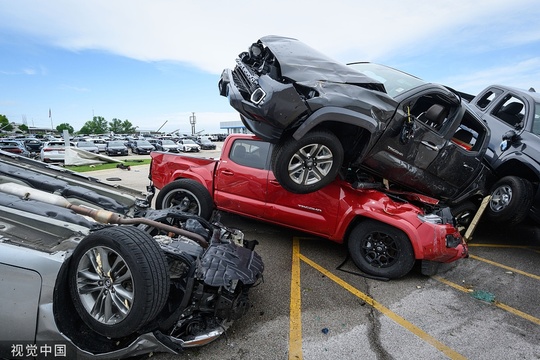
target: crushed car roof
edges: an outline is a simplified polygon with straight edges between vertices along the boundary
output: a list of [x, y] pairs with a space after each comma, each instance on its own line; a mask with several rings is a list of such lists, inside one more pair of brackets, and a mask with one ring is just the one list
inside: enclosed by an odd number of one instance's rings
[[[270, 49], [273, 54], [279, 61], [281, 68], [281, 72], [283, 76], [298, 82], [305, 81], [311, 81], [315, 79], [323, 81], [329, 81], [343, 83], [369, 85], [370, 88], [380, 91], [385, 91], [383, 84], [365, 75], [358, 72], [344, 64], [332, 59], [307, 45], [295, 39], [272, 35], [263, 37], [259, 41]], [[314, 62], [321, 66], [313, 66]]]

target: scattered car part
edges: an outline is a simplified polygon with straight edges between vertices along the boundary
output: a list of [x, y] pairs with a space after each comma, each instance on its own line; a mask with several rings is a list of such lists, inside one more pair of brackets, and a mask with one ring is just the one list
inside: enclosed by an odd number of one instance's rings
[[[66, 358], [93, 357], [117, 359], [154, 352], [180, 353], [183, 348], [207, 344], [217, 338], [249, 309], [249, 289], [261, 281], [264, 266], [260, 257], [254, 250], [255, 242], [245, 240], [241, 231], [225, 227], [185, 212], [182, 205], [156, 211], [149, 207], [149, 198], [140, 198], [141, 192], [120, 185], [112, 186], [91, 177], [22, 157], [0, 153], [0, 270], [2, 274], [0, 285], [0, 302], [9, 303], [16, 299], [18, 305], [0, 313], [0, 323], [14, 325], [0, 328], [0, 338], [4, 341], [22, 342], [32, 344], [50, 342], [67, 345]], [[11, 357], [1, 346], [0, 357]]]

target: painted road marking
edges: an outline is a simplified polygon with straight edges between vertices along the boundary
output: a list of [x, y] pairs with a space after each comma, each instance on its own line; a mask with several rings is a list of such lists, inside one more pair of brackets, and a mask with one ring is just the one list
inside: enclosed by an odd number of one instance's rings
[[[492, 303], [498, 307], [513, 314], [523, 318], [532, 322], [536, 324], [540, 325], [540, 319], [533, 316], [511, 307], [501, 302], [496, 301]], [[439, 276], [432, 276], [432, 278], [449, 286], [455, 289], [466, 293], [470, 293], [471, 291], [470, 289], [457, 284], [450, 281]]]
[[302, 359], [302, 350], [301, 345], [302, 341], [301, 328], [301, 308], [300, 271], [300, 260], [312, 267], [354, 295], [361, 299], [366, 303], [423, 340], [433, 346], [451, 359], [467, 359], [465, 357], [436, 339], [421, 329], [376, 301], [371, 297], [357, 289], [332, 273], [306, 257], [300, 254], [299, 243], [299, 239], [295, 237], [293, 240], [293, 269], [291, 279], [291, 307], [290, 312], [291, 316], [290, 323], [290, 327], [289, 360], [298, 359]]
[[301, 310], [301, 295], [300, 272], [299, 240], [296, 236], [293, 239], [292, 263], [291, 284], [290, 307], [290, 321], [289, 344], [289, 360], [299, 360], [303, 359], [302, 346], [302, 333]]
[[473, 255], [469, 255], [469, 258], [484, 262], [504, 269], [510, 271], [526, 276], [530, 277], [536, 280], [540, 280], [540, 276], [533, 274], [514, 268], [495, 262], [478, 256]]

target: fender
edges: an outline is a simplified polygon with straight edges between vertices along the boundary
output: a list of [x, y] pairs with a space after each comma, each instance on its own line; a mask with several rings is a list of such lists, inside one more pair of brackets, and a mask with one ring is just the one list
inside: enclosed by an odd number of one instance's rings
[[538, 179], [540, 178], [540, 164], [538, 164], [537, 159], [532, 158], [529, 154], [522, 152], [513, 151], [513, 152], [502, 153], [493, 164], [494, 171], [496, 172], [498, 176], [514, 175], [517, 169], [521, 168], [528, 169], [531, 175]]
[[[418, 227], [421, 224], [419, 220], [417, 224], [413, 224], [406, 220], [387, 214], [382, 211], [373, 208], [365, 209], [361, 207], [359, 208], [351, 209], [345, 213], [337, 225], [335, 234], [332, 238], [339, 243], [344, 243], [346, 234], [348, 234], [354, 225], [358, 223], [356, 220], [363, 219], [372, 219], [392, 226], [404, 232], [409, 239], [422, 239], [421, 234], [419, 234]], [[425, 257], [423, 245], [416, 241], [410, 241], [416, 259], [422, 259]]]
[[371, 133], [375, 132], [379, 126], [379, 122], [373, 118], [366, 115], [349, 109], [336, 107], [324, 107], [311, 114], [293, 134], [293, 138], [297, 140], [301, 139], [306, 133], [320, 124], [329, 121], [350, 124], [365, 129]]

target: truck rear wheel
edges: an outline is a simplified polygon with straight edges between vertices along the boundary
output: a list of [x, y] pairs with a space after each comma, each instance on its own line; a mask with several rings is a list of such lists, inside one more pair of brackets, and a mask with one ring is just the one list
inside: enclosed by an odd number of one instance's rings
[[371, 220], [366, 220], [357, 225], [352, 231], [348, 240], [348, 247], [350, 255], [353, 261], [358, 268], [366, 273], [377, 276], [393, 279], [402, 277], [410, 272], [415, 263], [415, 259], [413, 249], [409, 239], [405, 233], [396, 228], [386, 224]]
[[293, 193], [303, 194], [313, 192], [319, 190], [333, 181], [337, 175], [342, 164], [344, 156], [344, 151], [338, 138], [332, 133], [328, 131], [314, 131], [308, 133], [298, 141], [293, 138], [288, 138], [284, 142], [274, 149], [272, 156], [272, 169], [277, 180], [283, 188]]
[[493, 222], [503, 223], [510, 225], [516, 225], [524, 221], [527, 216], [533, 200], [533, 187], [530, 181], [516, 176], [507, 176], [500, 179], [493, 187], [491, 191], [491, 199], [485, 213], [487, 219]]
[[159, 192], [157, 196], [155, 205], [156, 209], [163, 209], [175, 206], [182, 206], [182, 211], [199, 216], [207, 220], [211, 217], [214, 206], [213, 200], [209, 192], [202, 184], [190, 179], [180, 179], [172, 182], [163, 187]]

